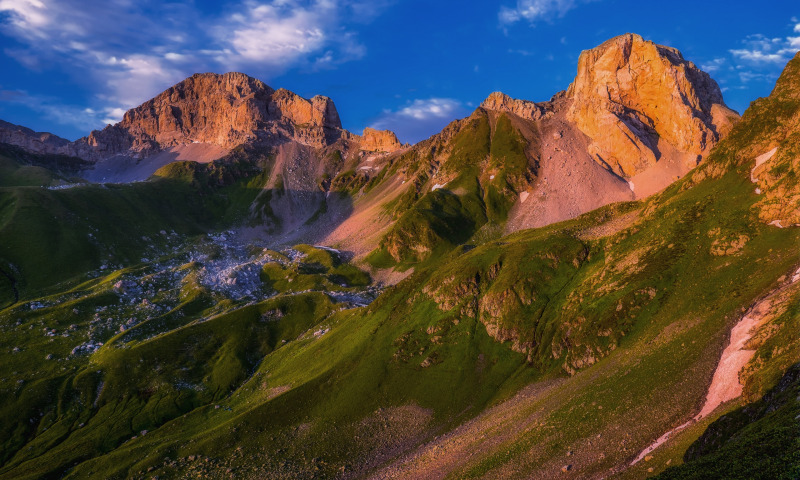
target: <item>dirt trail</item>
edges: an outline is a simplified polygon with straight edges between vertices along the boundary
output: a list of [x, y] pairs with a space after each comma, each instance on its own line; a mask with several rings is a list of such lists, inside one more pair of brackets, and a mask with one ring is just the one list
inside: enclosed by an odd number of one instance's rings
[[738, 375], [755, 354], [755, 350], [747, 349], [747, 343], [753, 336], [758, 326], [766, 319], [776, 302], [781, 300], [781, 295], [787, 288], [800, 281], [800, 268], [788, 280], [782, 283], [750, 307], [732, 329], [729, 344], [723, 351], [707, 392], [704, 404], [700, 411], [692, 419], [677, 427], [667, 432], [640, 453], [629, 465], [634, 465], [640, 461], [663, 444], [677, 433], [696, 422], [706, 417], [717, 409], [722, 404], [740, 397], [743, 391], [743, 386]]

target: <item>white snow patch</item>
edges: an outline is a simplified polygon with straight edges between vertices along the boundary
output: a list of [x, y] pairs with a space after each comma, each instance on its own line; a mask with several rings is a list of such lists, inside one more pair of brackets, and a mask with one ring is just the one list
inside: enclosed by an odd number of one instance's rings
[[631, 191], [633, 192], [635, 191], [635, 187], [634, 182], [630, 181], [628, 181], [628, 185]]
[[669, 431], [660, 437], [651, 445], [642, 451], [637, 458], [633, 460], [630, 464], [631, 466], [636, 464], [657, 448], [664, 443], [675, 433], [685, 428], [693, 422], [689, 421]]
[[762, 193], [760, 188], [756, 188], [755, 191], [756, 194], [760, 194]]
[[439, 183], [435, 184], [434, 185], [431, 190], [431, 191], [435, 191], [435, 190], [443, 188], [446, 185], [442, 184], [437, 184]]
[[493, 180], [495, 177], [495, 175], [490, 175], [490, 180]]
[[760, 166], [771, 159], [777, 151], [777, 146], [771, 150], [755, 158], [755, 165], [751, 171], [751, 180], [754, 184], [758, 179], [755, 175], [755, 170]]
[[780, 220], [775, 220], [771, 222], [770, 221], [769, 225], [775, 226], [779, 228], [784, 228], [781, 223]]
[[793, 276], [791, 281], [793, 282], [791, 283], [796, 283], [799, 279], [800, 281], [800, 268], [798, 268], [798, 269]]
[[523, 203], [526, 201], [529, 195], [529, 193], [527, 192], [524, 192], [520, 193], [520, 202]]

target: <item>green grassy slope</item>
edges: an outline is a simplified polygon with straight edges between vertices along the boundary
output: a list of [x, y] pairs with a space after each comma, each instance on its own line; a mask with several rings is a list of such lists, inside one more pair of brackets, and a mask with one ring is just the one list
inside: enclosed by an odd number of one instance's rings
[[[50, 190], [39, 187], [0, 187], [0, 267], [14, 277], [22, 298], [31, 298], [62, 282], [72, 282], [87, 278], [86, 274], [107, 264], [121, 265], [135, 263], [154, 249], [164, 248], [167, 243], [165, 232], [175, 232], [181, 235], [194, 235], [211, 228], [224, 228], [246, 218], [249, 206], [260, 190], [264, 178], [254, 166], [236, 164], [211, 166], [179, 161], [157, 172], [155, 181], [123, 185], [83, 185], [61, 190]], [[9, 302], [10, 289], [4, 286], [2, 301]]]
[[434, 258], [467, 241], [482, 229], [488, 232], [501, 231], [509, 211], [518, 193], [535, 175], [536, 163], [525, 154], [531, 142], [535, 145], [538, 139], [526, 140], [505, 113], [497, 115], [480, 109], [459, 125], [452, 138], [434, 148], [449, 152], [438, 170], [450, 180], [444, 188], [424, 192], [421, 187], [428, 182], [430, 173], [424, 166], [433, 159], [420, 159], [411, 154], [407, 155], [417, 164], [412, 182], [415, 187], [386, 207], [397, 215], [397, 220], [368, 259], [374, 264], [383, 267], [397, 263], [401, 269]]

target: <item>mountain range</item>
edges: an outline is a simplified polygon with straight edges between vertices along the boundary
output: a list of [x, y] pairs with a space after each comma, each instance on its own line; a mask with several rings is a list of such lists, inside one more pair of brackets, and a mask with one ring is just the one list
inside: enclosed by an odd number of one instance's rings
[[491, 93], [473, 113], [416, 145], [401, 144], [393, 132], [367, 128], [359, 135], [345, 130], [331, 98], [306, 99], [241, 73], [197, 73], [126, 113], [122, 120], [72, 142], [0, 120], [0, 478], [645, 478], [796, 478], [800, 473], [800, 339], [800, 155], [800, 56], [790, 61], [770, 97], [756, 100], [742, 116], [727, 107], [717, 82], [675, 50], [626, 33], [580, 54], [575, 81], [544, 103]]

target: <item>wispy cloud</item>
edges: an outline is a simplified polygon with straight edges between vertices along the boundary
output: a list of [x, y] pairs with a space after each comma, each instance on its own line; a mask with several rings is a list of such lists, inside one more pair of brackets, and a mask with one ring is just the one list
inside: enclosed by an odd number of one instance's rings
[[38, 95], [33, 95], [23, 90], [0, 90], [0, 102], [11, 104], [22, 105], [51, 119], [56, 123], [78, 127], [88, 131], [104, 124], [116, 122], [126, 112], [122, 109], [109, 107], [97, 110], [90, 108], [65, 104], [53, 97]]
[[245, 70], [267, 80], [292, 68], [333, 68], [342, 63], [363, 57], [366, 51], [354, 32], [349, 30], [351, 23], [368, 21], [378, 15], [391, 1], [369, 2], [361, 0], [238, 0], [226, 2], [220, 10], [225, 14], [209, 15], [199, 10], [191, 1], [171, 2], [115, 0], [0, 0], [0, 33], [14, 40], [3, 52], [30, 69], [43, 70], [59, 65], [70, 71], [81, 71], [76, 80], [96, 90], [95, 104], [96, 110], [111, 112], [98, 120], [120, 120], [119, 112], [145, 101], [170, 85], [198, 71], [216, 71]]
[[532, 24], [542, 21], [550, 21], [555, 18], [563, 17], [566, 13], [576, 7], [582, 0], [517, 0], [515, 7], [501, 6], [498, 14], [498, 18], [501, 26], [507, 26], [520, 21], [526, 21]]
[[378, 129], [388, 129], [394, 131], [401, 141], [414, 143], [424, 139], [439, 131], [451, 121], [467, 113], [467, 109], [460, 101], [449, 98], [429, 98], [427, 99], [416, 99], [394, 111], [386, 110], [377, 120], [372, 123], [371, 127]]
[[[783, 36], [769, 36], [762, 34], [749, 35], [742, 39], [737, 47], [727, 50], [727, 55], [719, 57], [700, 63], [700, 68], [712, 74], [722, 85], [723, 91], [748, 89], [753, 84], [772, 84], [778, 77], [785, 65], [800, 49], [800, 37], [788, 33]], [[793, 17], [791, 23], [787, 25], [787, 29], [794, 33], [800, 33], [800, 22]]]
[[[789, 36], [785, 37], [769, 38], [760, 34], [747, 36], [743, 42], [745, 48], [731, 49], [730, 52], [739, 61], [748, 63], [752, 65], [775, 64], [785, 64], [800, 48], [800, 37], [793, 37]], [[794, 26], [795, 32], [800, 26], [800, 24]]]
[[702, 64], [700, 66], [701, 69], [709, 73], [715, 72], [719, 70], [724, 66], [725, 66], [727, 62], [725, 58], [714, 58], [712, 60]]

